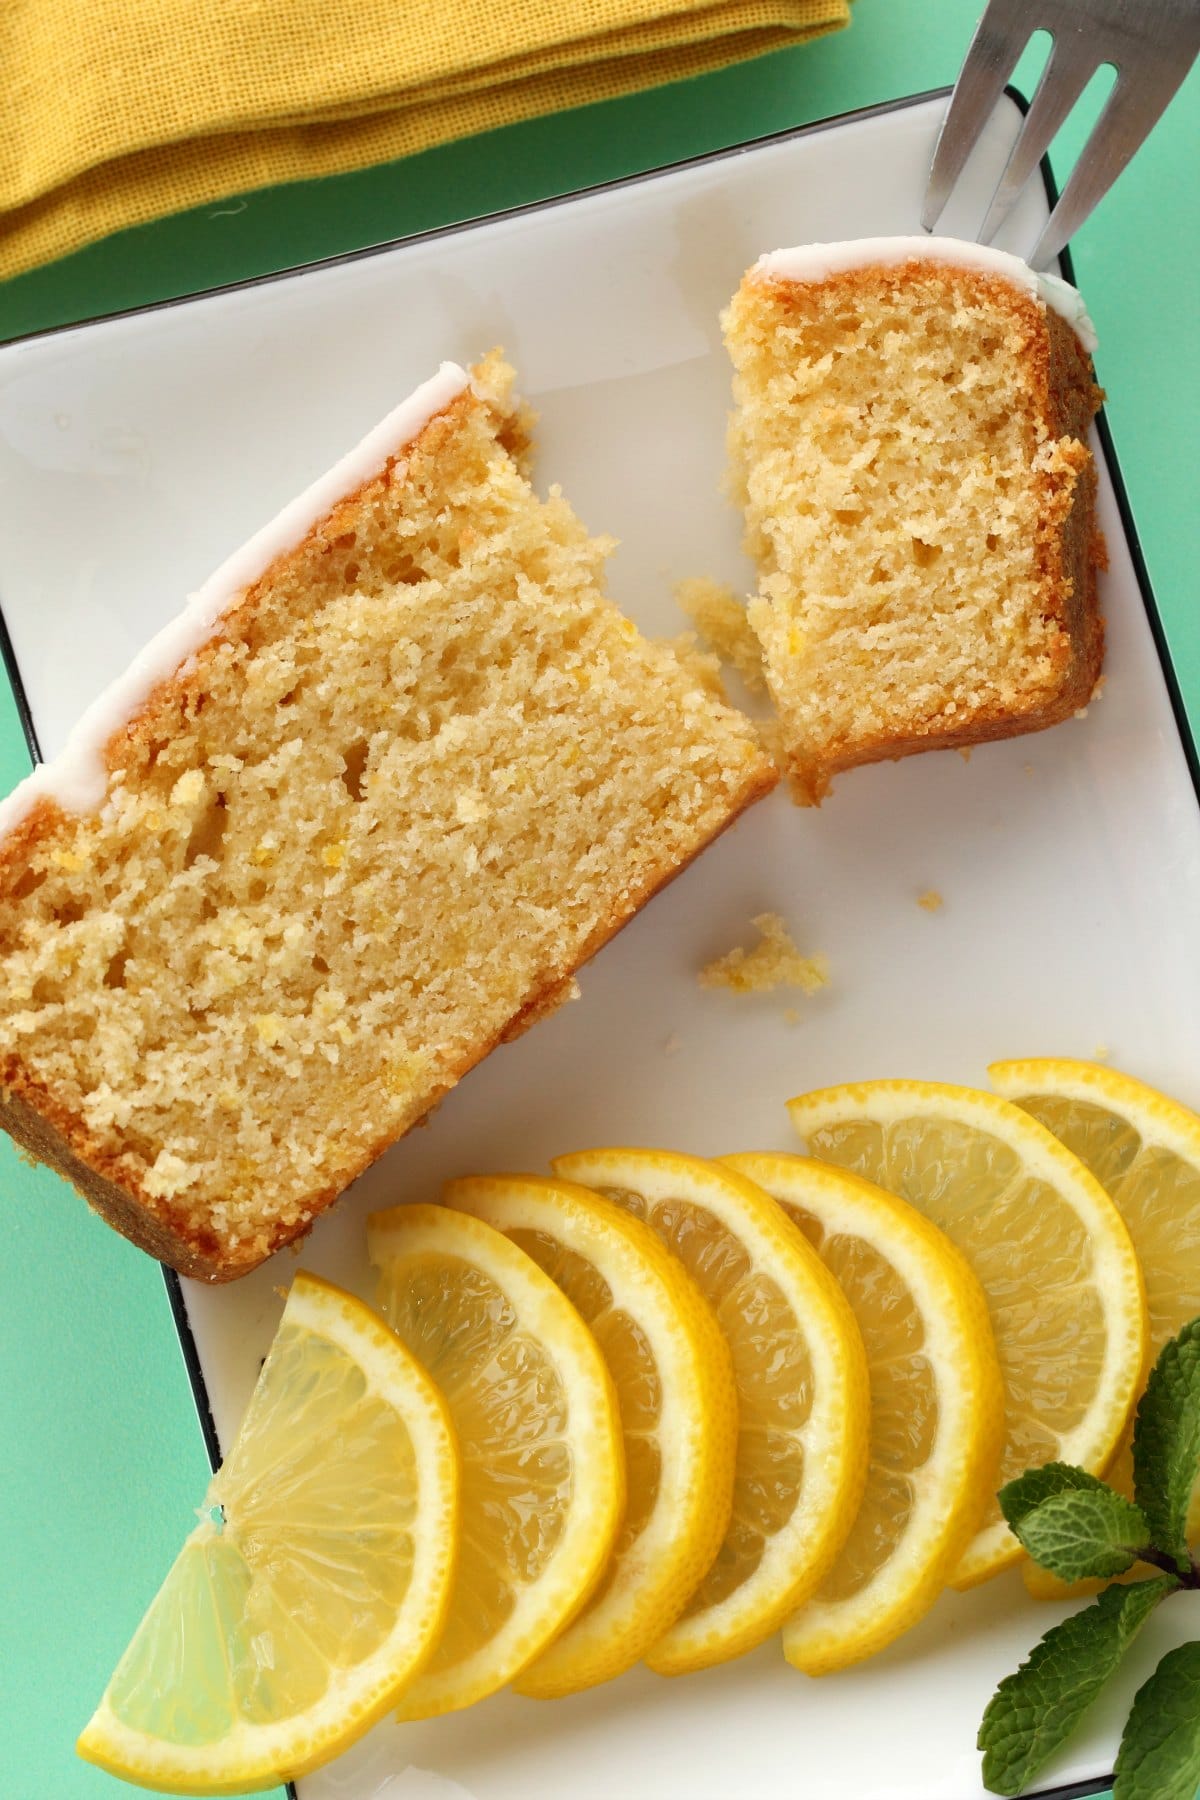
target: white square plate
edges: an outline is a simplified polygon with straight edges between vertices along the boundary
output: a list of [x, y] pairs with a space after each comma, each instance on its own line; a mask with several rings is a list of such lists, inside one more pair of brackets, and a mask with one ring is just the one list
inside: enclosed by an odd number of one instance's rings
[[[0, 350], [0, 599], [37, 738], [52, 754], [85, 704], [218, 562], [446, 357], [465, 361], [502, 342], [540, 414], [539, 478], [559, 482], [588, 525], [623, 539], [610, 571], [613, 595], [651, 633], [678, 632], [672, 582], [699, 573], [751, 587], [735, 516], [719, 497], [729, 382], [717, 314], [760, 250], [810, 240], [914, 231], [942, 99], [931, 98], [844, 119], [560, 202], [206, 297], [26, 340]], [[1200, 811], [1112, 481], [1102, 463], [1099, 502], [1112, 560], [1103, 591], [1110, 641], [1105, 692], [1086, 717], [1037, 737], [851, 772], [820, 811], [799, 812], [777, 793], [718, 843], [583, 972], [583, 998], [491, 1058], [324, 1218], [303, 1248], [303, 1264], [370, 1295], [361, 1228], [368, 1209], [408, 1197], [434, 1197], [443, 1178], [468, 1171], [542, 1166], [553, 1153], [602, 1141], [659, 1143], [703, 1153], [791, 1144], [783, 1100], [808, 1086], [893, 1073], [982, 1084], [993, 1057], [1110, 1052], [1115, 1062], [1177, 1092], [1200, 1064], [1200, 971], [1193, 940], [1200, 903]], [[384, 1726], [331, 1769], [299, 1783], [302, 1800], [650, 1800], [686, 1793], [690, 1800], [974, 1800], [982, 1794], [974, 1736], [986, 1698], [1052, 1619], [1012, 1577], [966, 1597], [946, 1595], [920, 1629], [862, 1669], [815, 1684], [786, 1668], [774, 1643], [735, 1665], [672, 1683], [638, 1672], [554, 1707], [506, 1695], [429, 1726]], [[290, 1258], [226, 1289], [184, 1285], [179, 1322], [193, 1337], [218, 1439], [228, 1445], [272, 1334]], [[700, 991], [696, 969], [739, 940], [760, 910], [782, 911], [801, 945], [828, 954], [833, 984], [812, 1001]], [[1113, 1763], [1116, 1720], [1179, 1623], [1155, 1618], [1097, 1717], [1057, 1761], [1051, 1780], [1094, 1792]], [[988, 129], [947, 230], [972, 231], [1018, 126], [1010, 103]], [[1044, 194], [1028, 194], [1004, 241], [1028, 249], [1046, 213]], [[930, 886], [945, 896], [936, 916], [916, 904]]]

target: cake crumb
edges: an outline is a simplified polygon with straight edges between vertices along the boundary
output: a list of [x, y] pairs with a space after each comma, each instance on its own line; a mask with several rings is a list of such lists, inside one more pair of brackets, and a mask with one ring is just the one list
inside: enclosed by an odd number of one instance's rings
[[[794, 798], [818, 805], [841, 770], [925, 749], [969, 746], [1060, 721], [1085, 700], [1099, 670], [1101, 645], [1091, 581], [1095, 558], [1090, 452], [1077, 440], [1099, 401], [1086, 357], [1070, 354], [1052, 393], [1043, 373], [1064, 327], [1050, 312], [1025, 322], [1026, 299], [1002, 282], [914, 254], [900, 267], [882, 267], [859, 247], [824, 259], [787, 258], [751, 267], [721, 318], [733, 366], [735, 411], [729, 423], [730, 493], [745, 510], [744, 548], [758, 569], [759, 591], [747, 604], [747, 617], [763, 644], [767, 681], [783, 721]], [[1049, 497], [1059, 482], [1070, 485], [1060, 505]]]
[[1097, 1045], [1093, 1048], [1092, 1055], [1092, 1060], [1098, 1063], [1107, 1063], [1111, 1055], [1111, 1051], [1108, 1045], [1102, 1043]]
[[793, 1007], [785, 1009], [783, 1016], [784, 1021], [787, 1025], [792, 1026], [799, 1024], [802, 1015], [798, 1009]]
[[781, 986], [798, 988], [810, 996], [828, 986], [828, 961], [821, 955], [803, 956], [794, 944], [780, 914], [764, 913], [753, 918], [752, 922], [762, 940], [750, 951], [738, 946], [705, 966], [698, 974], [700, 986], [708, 988], [724, 987], [735, 993], [766, 992]]
[[763, 693], [766, 686], [760, 645], [749, 623], [745, 605], [738, 600], [732, 588], [704, 577], [682, 579], [674, 588], [676, 601], [702, 638], [720, 658], [736, 671], [750, 692]]
[[771, 716], [754, 722], [759, 746], [781, 772], [786, 770], [786, 749], [782, 725], [777, 716]]
[[606, 598], [600, 567], [613, 541], [588, 537], [565, 501], [547, 503], [524, 481], [523, 423], [506, 399], [509, 373], [493, 356], [405, 450], [405, 481], [379, 459], [374, 472], [272, 562], [220, 626], [136, 705], [110, 693], [98, 753], [106, 799], [81, 813], [46, 804], [23, 819], [0, 891], [7, 971], [0, 985], [0, 1031], [19, 1091], [39, 1094], [29, 1134], [39, 1154], [97, 1173], [100, 1210], [157, 1256], [206, 1280], [239, 1276], [305, 1230], [383, 1147], [416, 1126], [477, 1060], [580, 992], [572, 971], [777, 779], [749, 722], [708, 695]]
[[696, 632], [686, 632], [666, 641], [679, 664], [705, 692], [720, 700], [725, 698], [718, 655], [702, 650]]
[[972, 746], [967, 746], [961, 746], [957, 748], [957, 753], [965, 763], [970, 763], [972, 752]]
[[942, 894], [933, 888], [926, 890], [919, 895], [917, 901], [918, 906], [930, 913], [935, 913], [943, 907], [944, 901]]
[[678, 1053], [682, 1046], [682, 1040], [679, 1034], [673, 1032], [663, 1041], [662, 1048], [664, 1054], [671, 1055]]

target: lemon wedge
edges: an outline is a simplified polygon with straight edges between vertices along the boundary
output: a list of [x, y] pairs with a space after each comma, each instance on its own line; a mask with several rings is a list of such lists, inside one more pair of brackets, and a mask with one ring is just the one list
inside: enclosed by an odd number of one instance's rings
[[723, 1159], [773, 1196], [814, 1247], [847, 1296], [865, 1343], [871, 1390], [871, 1436], [866, 1488], [848, 1539], [816, 1594], [784, 1627], [783, 1646], [788, 1661], [811, 1675], [823, 1675], [864, 1659], [892, 1642], [928, 1612], [972, 1539], [994, 1494], [1004, 1433], [1003, 1385], [983, 1291], [951, 1241], [915, 1209], [858, 1176], [786, 1153], [750, 1153]]
[[732, 1354], [739, 1418], [732, 1518], [717, 1555], [680, 1617], [644, 1658], [660, 1674], [674, 1675], [720, 1663], [760, 1643], [811, 1595], [832, 1565], [856, 1513], [865, 1480], [869, 1400], [863, 1344], [847, 1302], [816, 1254], [767, 1194], [732, 1168], [669, 1152], [612, 1148], [564, 1156], [553, 1163], [558, 1174], [601, 1192], [647, 1222], [683, 1265], [715, 1312]]
[[[996, 1063], [989, 1072], [997, 1091], [1039, 1120], [1086, 1165], [1110, 1194], [1129, 1231], [1143, 1271], [1147, 1294], [1150, 1361], [1200, 1310], [1200, 1117], [1145, 1084], [1114, 1069], [1080, 1061], [1041, 1059]], [[1127, 1430], [1104, 1477], [1123, 1494], [1133, 1497], [1131, 1428]], [[1087, 1583], [1069, 1589], [1048, 1572], [1030, 1564], [1025, 1572], [1028, 1587], [1041, 1598], [1087, 1591]], [[1191, 1533], [1200, 1533], [1200, 1488], [1192, 1505]], [[1140, 1565], [1131, 1575], [1146, 1574]]]
[[[990, 1094], [936, 1083], [896, 1080], [850, 1085], [808, 1094], [789, 1103], [789, 1112], [811, 1156], [859, 1174], [909, 1202], [946, 1233], [965, 1256], [986, 1294], [1005, 1387], [1006, 1435], [999, 1484], [1049, 1460], [1063, 1460], [1097, 1473], [1104, 1469], [1127, 1423], [1144, 1364], [1147, 1313], [1141, 1275], [1127, 1229], [1100, 1184], [1052, 1134], [1021, 1110]], [[950, 1580], [955, 1587], [969, 1587], [1024, 1557], [994, 1502]]]
[[573, 1304], [596, 1339], [614, 1382], [621, 1420], [627, 1483], [626, 1507], [614, 1552], [600, 1585], [577, 1618], [516, 1680], [518, 1691], [539, 1698], [557, 1697], [609, 1679], [636, 1663], [675, 1621], [717, 1554], [731, 1515], [738, 1408], [730, 1354], [720, 1330], [693, 1282], [645, 1224], [593, 1192], [565, 1181], [504, 1176], [453, 1181], [443, 1193], [446, 1204], [467, 1211], [503, 1232], [545, 1271]]
[[295, 1280], [236, 1441], [210, 1486], [201, 1516], [113, 1675], [99, 1707], [78, 1741], [79, 1754], [127, 1781], [184, 1794], [240, 1794], [300, 1777], [332, 1758], [387, 1712], [435, 1646], [449, 1602], [456, 1523], [456, 1456], [446, 1409], [428, 1377], [369, 1308], [326, 1282], [302, 1273]]
[[380, 1271], [380, 1305], [404, 1344], [432, 1376], [446, 1400], [458, 1440], [462, 1467], [459, 1561], [445, 1631], [426, 1670], [405, 1690], [398, 1711], [402, 1719], [424, 1718], [462, 1708], [507, 1683], [538, 1655], [583, 1603], [608, 1562], [624, 1502], [624, 1471], [616, 1397], [601, 1354], [572, 1304], [524, 1252], [481, 1220], [442, 1206], [407, 1205], [370, 1217], [368, 1228], [369, 1255]]

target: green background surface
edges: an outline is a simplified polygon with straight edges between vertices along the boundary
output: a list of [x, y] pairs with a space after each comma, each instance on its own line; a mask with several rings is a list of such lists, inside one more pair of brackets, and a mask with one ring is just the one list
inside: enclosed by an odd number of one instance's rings
[[[158, 1267], [101, 1225], [59, 1179], [21, 1164], [6, 1139], [0, 1142], [0, 1205], [6, 1245], [0, 1268], [4, 1467], [0, 1496], [0, 1667], [5, 1673], [0, 1779], [4, 1800], [95, 1800], [133, 1791], [75, 1759], [72, 1744], [184, 1534], [205, 1488], [207, 1465]], [[211, 207], [120, 236], [0, 287], [0, 339], [248, 276], [585, 185], [953, 81], [977, 14], [977, 0], [858, 0], [849, 32], [688, 83], [508, 129], [364, 173], [252, 195], [240, 210]], [[1193, 577], [1200, 373], [1196, 342], [1200, 232], [1200, 70], [1193, 71], [1153, 138], [1073, 245], [1076, 273], [1098, 327], [1110, 422], [1184, 696], [1194, 722], [1200, 719], [1200, 614]], [[0, 692], [0, 788], [9, 789], [28, 765], [12, 703]], [[1091, 94], [1054, 148], [1055, 163], [1067, 168], [1098, 106]], [[1018, 67], [1018, 85], [1030, 92], [1039, 59], [1035, 50]], [[964, 1744], [976, 1721], [963, 1719]]]

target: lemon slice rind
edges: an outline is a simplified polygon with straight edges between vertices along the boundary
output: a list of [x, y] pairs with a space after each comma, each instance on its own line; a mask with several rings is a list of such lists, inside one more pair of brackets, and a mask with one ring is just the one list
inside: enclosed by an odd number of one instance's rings
[[[807, 1145], [816, 1130], [866, 1119], [883, 1127], [913, 1117], [966, 1124], [1001, 1141], [1019, 1158], [1024, 1173], [1055, 1191], [1074, 1212], [1088, 1238], [1091, 1257], [1090, 1277], [1104, 1304], [1106, 1328], [1102, 1357], [1092, 1397], [1075, 1426], [1060, 1436], [1053, 1457], [1098, 1473], [1105, 1468], [1125, 1428], [1135, 1399], [1146, 1351], [1147, 1319], [1144, 1283], [1129, 1234], [1107, 1192], [1076, 1157], [1030, 1115], [991, 1093], [946, 1084], [911, 1080], [882, 1080], [811, 1092], [787, 1102], [794, 1126]], [[949, 1585], [964, 1590], [1023, 1560], [1025, 1554], [1002, 1518], [983, 1525], [955, 1570]], [[1003, 1363], [1006, 1346], [997, 1338]]]
[[[1146, 1280], [1150, 1327], [1147, 1348], [1147, 1369], [1165, 1342], [1179, 1331], [1197, 1308], [1186, 1298], [1200, 1290], [1200, 1263], [1195, 1232], [1186, 1268], [1178, 1216], [1173, 1218], [1169, 1242], [1153, 1248], [1143, 1236], [1140, 1220], [1131, 1219], [1126, 1208], [1126, 1182], [1137, 1162], [1148, 1154], [1173, 1159], [1200, 1182], [1200, 1115], [1138, 1079], [1106, 1065], [1063, 1057], [1001, 1061], [988, 1068], [992, 1083], [1000, 1094], [1054, 1130], [1056, 1125], [1037, 1110], [1037, 1100], [1080, 1102], [1112, 1117], [1140, 1140], [1133, 1160], [1111, 1184], [1095, 1169], [1127, 1224]], [[1076, 1598], [1097, 1591], [1098, 1582], [1066, 1583], [1031, 1562], [1022, 1570], [1029, 1593], [1040, 1599]], [[1105, 1476], [1132, 1498], [1131, 1427], [1127, 1429]], [[1189, 1519], [1189, 1538], [1200, 1536], [1200, 1488], [1198, 1484]], [[1152, 1571], [1138, 1563], [1130, 1573], [1131, 1580], [1141, 1578]], [[1088, 1163], [1082, 1145], [1067, 1140], [1067, 1147]]]
[[1200, 1168], [1200, 1115], [1144, 1082], [1107, 1065], [1062, 1058], [1003, 1060], [989, 1065], [989, 1077], [1001, 1097], [1019, 1106], [1021, 1097], [1044, 1094], [1087, 1101], [1119, 1115], [1137, 1130], [1145, 1145], [1163, 1147], [1182, 1160]]
[[[477, 1267], [501, 1290], [525, 1332], [537, 1339], [554, 1360], [569, 1398], [569, 1435], [573, 1497], [552, 1556], [535, 1581], [519, 1592], [514, 1607], [498, 1632], [460, 1662], [428, 1669], [406, 1687], [395, 1715], [402, 1721], [428, 1718], [463, 1708], [511, 1681], [569, 1621], [601, 1576], [614, 1541], [624, 1501], [624, 1473], [617, 1404], [610, 1376], [594, 1341], [569, 1301], [535, 1263], [499, 1232], [467, 1213], [441, 1206], [409, 1204], [369, 1217], [369, 1256], [384, 1274], [406, 1259], [426, 1255], [452, 1255]], [[470, 1528], [468, 1487], [464, 1484], [463, 1530]]]
[[715, 1557], [727, 1527], [732, 1501], [737, 1413], [732, 1367], [727, 1345], [711, 1313], [689, 1277], [648, 1226], [598, 1194], [576, 1184], [534, 1176], [470, 1178], [448, 1184], [444, 1203], [471, 1213], [502, 1232], [538, 1232], [589, 1265], [608, 1287], [612, 1309], [633, 1322], [653, 1356], [659, 1388], [659, 1408], [653, 1434], [658, 1450], [659, 1484], [651, 1513], [610, 1574], [608, 1585], [594, 1606], [588, 1607], [515, 1679], [516, 1691], [537, 1698], [559, 1697], [612, 1678], [640, 1660], [678, 1616]]
[[[128, 1782], [183, 1794], [232, 1795], [273, 1787], [306, 1774], [331, 1760], [389, 1712], [403, 1689], [433, 1652], [449, 1603], [456, 1529], [457, 1457], [446, 1407], [432, 1382], [383, 1322], [359, 1300], [316, 1276], [300, 1272], [293, 1282], [281, 1321], [331, 1343], [362, 1370], [367, 1392], [392, 1405], [402, 1419], [414, 1452], [419, 1501], [412, 1533], [414, 1548], [411, 1579], [391, 1632], [375, 1653], [358, 1664], [333, 1670], [325, 1695], [301, 1713], [272, 1723], [239, 1722], [217, 1741], [199, 1745], [176, 1744], [140, 1730], [115, 1714], [106, 1695], [76, 1744], [80, 1756]], [[209, 1517], [190, 1533], [159, 1593], [164, 1595], [177, 1570], [220, 1535], [236, 1544], [237, 1521], [234, 1507], [221, 1534]], [[153, 1605], [116, 1671], [110, 1689], [139, 1649], [139, 1639], [151, 1624]], [[220, 1493], [220, 1476], [245, 1444], [241, 1434], [209, 1494]], [[348, 1506], [348, 1536], [354, 1535], [353, 1511]]]
[[825, 1239], [842, 1236], [861, 1239], [894, 1268], [919, 1307], [922, 1329], [919, 1350], [936, 1382], [938, 1425], [929, 1454], [906, 1476], [913, 1499], [892, 1554], [858, 1591], [845, 1598], [827, 1599], [820, 1591], [783, 1626], [783, 1648], [788, 1661], [810, 1675], [828, 1674], [876, 1654], [916, 1623], [931, 1608], [972, 1539], [994, 1487], [1003, 1436], [1003, 1387], [983, 1291], [953, 1243], [913, 1207], [854, 1174], [794, 1154], [768, 1152], [742, 1154], [723, 1159], [752, 1179], [783, 1206], [801, 1208], [819, 1221]]
[[736, 1171], [701, 1159], [665, 1151], [615, 1147], [554, 1158], [555, 1172], [590, 1188], [635, 1195], [650, 1206], [681, 1198], [710, 1211], [741, 1243], [750, 1258], [750, 1272], [768, 1276], [784, 1294], [800, 1326], [813, 1372], [813, 1409], [797, 1435], [802, 1439], [805, 1475], [801, 1492], [790, 1517], [767, 1543], [755, 1572], [724, 1598], [679, 1620], [644, 1657], [649, 1668], [662, 1675], [682, 1674], [731, 1659], [762, 1643], [813, 1593], [837, 1556], [860, 1500], [866, 1476], [868, 1392], [865, 1354], [856, 1324], [840, 1289], [803, 1237], [768, 1196]]

